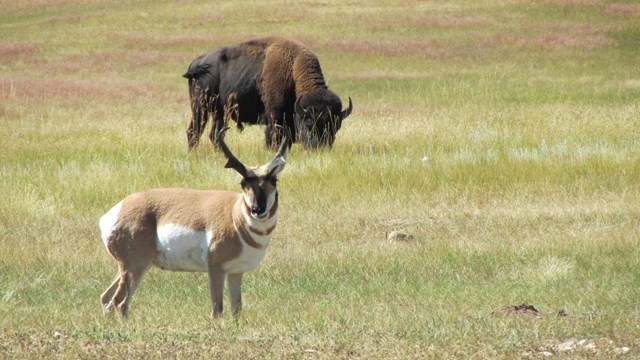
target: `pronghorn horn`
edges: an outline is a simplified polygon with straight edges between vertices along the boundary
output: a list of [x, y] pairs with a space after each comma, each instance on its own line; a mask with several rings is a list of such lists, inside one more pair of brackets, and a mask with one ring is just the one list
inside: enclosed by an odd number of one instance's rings
[[247, 178], [248, 172], [247, 167], [238, 160], [228, 148], [224, 141], [224, 137], [225, 133], [230, 127], [225, 127], [218, 132], [217, 138], [219, 147], [221, 148], [228, 162], [225, 164], [225, 168], [231, 168], [237, 171], [243, 178]]

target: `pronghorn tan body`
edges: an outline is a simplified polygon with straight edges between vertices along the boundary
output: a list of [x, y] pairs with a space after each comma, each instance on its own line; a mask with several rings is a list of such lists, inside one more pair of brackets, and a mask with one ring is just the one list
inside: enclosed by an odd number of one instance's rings
[[277, 175], [284, 168], [288, 141], [284, 141], [274, 159], [266, 165], [251, 168], [244, 165], [235, 158], [224, 143], [224, 128], [218, 136], [219, 144], [228, 160], [226, 167], [235, 169], [242, 177], [242, 193], [228, 191], [177, 189], [155, 189], [129, 195], [100, 218], [100, 228], [103, 241], [108, 251], [118, 261], [119, 273], [114, 281], [102, 295], [101, 300], [104, 311], [109, 314], [115, 307], [122, 316], [127, 317], [130, 300], [144, 274], [151, 266], [173, 271], [193, 271], [208, 272], [213, 314], [216, 318], [222, 313], [224, 279], [227, 278], [232, 311], [236, 315], [241, 309], [241, 290], [242, 274], [255, 268], [264, 257], [277, 221], [278, 195], [276, 187]]

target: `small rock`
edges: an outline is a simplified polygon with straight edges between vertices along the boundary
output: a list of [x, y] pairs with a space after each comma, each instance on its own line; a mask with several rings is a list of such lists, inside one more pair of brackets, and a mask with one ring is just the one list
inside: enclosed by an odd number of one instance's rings
[[585, 350], [589, 350], [593, 351], [596, 349], [596, 345], [591, 341], [584, 339], [586, 340], [582, 340], [578, 341], [578, 345], [583, 349]]
[[398, 231], [393, 231], [387, 234], [387, 240], [391, 242], [396, 241], [408, 241], [414, 238], [413, 237], [413, 236], [404, 232]]
[[630, 348], [625, 346], [623, 347], [616, 348], [612, 351], [616, 354], [627, 354], [630, 350]]
[[571, 351], [575, 349], [576, 347], [576, 341], [574, 340], [570, 340], [557, 344], [554, 346], [555, 350], [560, 352]]

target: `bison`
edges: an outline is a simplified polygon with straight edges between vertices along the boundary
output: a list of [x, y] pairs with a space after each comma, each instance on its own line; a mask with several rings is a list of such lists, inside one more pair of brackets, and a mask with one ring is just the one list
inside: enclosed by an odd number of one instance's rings
[[293, 142], [299, 142], [306, 148], [316, 148], [322, 146], [332, 146], [343, 119], [349, 116], [353, 107], [350, 97], [348, 107], [343, 111], [340, 98], [328, 89], [317, 57], [306, 47], [298, 42], [276, 37], [268, 37], [226, 47], [217, 48], [194, 59], [183, 77], [187, 78], [191, 103], [192, 119], [187, 131], [189, 150], [196, 146], [210, 116], [214, 119], [209, 139], [216, 145], [217, 135], [224, 126], [225, 115], [233, 119], [242, 131], [243, 123], [266, 125], [265, 136], [267, 147], [278, 148], [285, 131]]

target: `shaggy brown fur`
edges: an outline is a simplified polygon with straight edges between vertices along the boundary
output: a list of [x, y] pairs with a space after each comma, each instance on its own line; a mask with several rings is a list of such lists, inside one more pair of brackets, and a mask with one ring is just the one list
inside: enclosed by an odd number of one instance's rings
[[[350, 98], [348, 109], [343, 111], [340, 99], [328, 89], [317, 57], [301, 43], [277, 37], [268, 37], [228, 47], [218, 48], [196, 58], [183, 76], [188, 79], [192, 111], [192, 120], [187, 131], [189, 149], [196, 146], [209, 118], [214, 118], [210, 138], [215, 144], [215, 136], [224, 125], [225, 107], [235, 106], [237, 112], [230, 117], [242, 128], [242, 123], [266, 125], [266, 145], [277, 148], [284, 133], [290, 135], [293, 141], [301, 141], [305, 147], [331, 146], [343, 119], [350, 114], [352, 107]], [[301, 106], [296, 109], [297, 100]]]

